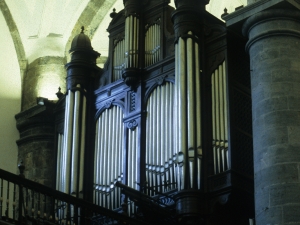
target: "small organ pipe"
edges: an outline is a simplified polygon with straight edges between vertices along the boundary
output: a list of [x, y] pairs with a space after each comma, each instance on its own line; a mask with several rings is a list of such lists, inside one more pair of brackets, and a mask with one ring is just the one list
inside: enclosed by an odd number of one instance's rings
[[128, 21], [129, 23], [129, 17], [126, 17], [125, 22], [125, 67], [128, 68], [128, 64], [129, 66], [128, 62], [129, 48], [128, 50], [129, 46], [129, 26]]
[[129, 26], [130, 26], [129, 30], [130, 28], [129, 33], [129, 57], [128, 55], [129, 61], [129, 68], [133, 67], [132, 66], [132, 43], [133, 37], [132, 22], [132, 17], [130, 14], [129, 19]]
[[[57, 157], [57, 168], [56, 173], [57, 171], [56, 178], [56, 190], [60, 190], [60, 185], [61, 177], [60, 175], [61, 171], [60, 171], [61, 169], [62, 155], [61, 156], [62, 152], [62, 135], [60, 134], [58, 134], [58, 140]], [[1, 195], [0, 198], [2, 197]], [[1, 216], [1, 211], [0, 214]]]
[[140, 19], [136, 18], [137, 22], [137, 30], [135, 34], [137, 38], [136, 41], [136, 45], [135, 52], [136, 58], [135, 67], [138, 67], [139, 57], [138, 47], [139, 45], [139, 38], [138, 40], [139, 34], [139, 20]]
[[198, 165], [197, 170], [198, 168], [197, 174], [198, 172], [197, 176], [198, 174], [198, 180], [197, 178], [198, 184], [198, 189], [202, 188], [201, 187], [201, 159], [198, 155], [197, 159], [198, 163], [197, 163]]

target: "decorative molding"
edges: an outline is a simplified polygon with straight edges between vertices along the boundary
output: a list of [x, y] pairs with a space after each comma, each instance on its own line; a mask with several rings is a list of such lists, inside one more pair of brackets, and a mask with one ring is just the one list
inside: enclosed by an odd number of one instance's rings
[[132, 120], [129, 121], [129, 123], [128, 121], [126, 125], [128, 129], [131, 129], [132, 131], [136, 129], [135, 128], [138, 126], [138, 122], [134, 119]]

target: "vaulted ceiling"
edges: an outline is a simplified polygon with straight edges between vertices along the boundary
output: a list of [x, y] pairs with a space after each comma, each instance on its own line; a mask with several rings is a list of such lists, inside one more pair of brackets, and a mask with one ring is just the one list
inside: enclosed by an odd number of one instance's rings
[[[17, 0], [0, 0], [0, 8], [2, 12], [0, 16], [0, 22], [2, 29], [0, 39], [0, 53], [1, 59], [8, 59], [0, 63], [0, 67], [3, 72], [0, 76], [3, 87], [0, 91], [0, 99], [2, 95], [20, 97], [20, 92], [23, 73], [26, 69], [26, 65], [38, 58], [44, 56], [52, 56], [69, 57], [68, 51], [73, 37], [80, 32], [81, 26], [85, 26], [85, 33], [91, 38], [94, 49], [100, 53], [104, 62], [108, 54], [108, 34], [106, 30], [111, 19], [109, 15], [114, 7], [119, 12], [123, 7], [123, 0]], [[235, 8], [242, 5], [246, 5], [246, 0], [211, 0], [209, 5], [205, 8], [219, 19], [225, 7], [227, 8], [229, 13], [234, 11]], [[174, 0], [170, 4], [174, 7]]]

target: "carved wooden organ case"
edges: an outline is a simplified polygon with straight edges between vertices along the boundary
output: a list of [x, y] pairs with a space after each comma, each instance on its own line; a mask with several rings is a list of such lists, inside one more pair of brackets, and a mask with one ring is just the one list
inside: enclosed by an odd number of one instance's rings
[[[71, 120], [65, 112], [64, 125], [58, 133], [58, 162], [57, 189], [77, 195], [84, 192], [85, 198], [97, 204], [110, 209], [120, 208], [122, 203], [128, 203], [128, 213], [133, 214], [136, 209], [133, 201], [121, 197], [121, 190], [115, 185], [118, 181], [133, 189], [140, 190], [152, 197], [160, 193], [173, 195], [182, 191], [194, 190], [204, 201], [200, 204], [207, 206], [201, 214], [209, 214], [216, 203], [225, 204], [230, 200], [229, 196], [252, 196], [252, 143], [249, 62], [243, 50], [245, 40], [226, 30], [224, 23], [208, 13], [201, 4], [197, 3], [194, 7], [185, 3], [194, 1], [177, 1], [177, 9], [170, 7], [168, 0], [137, 1], [133, 0], [125, 0], [124, 5], [125, 9], [111, 14], [112, 20], [108, 28], [109, 36], [109, 58], [103, 70], [77, 65], [82, 70], [86, 69], [92, 73], [89, 86], [75, 82], [61, 102], [62, 107], [71, 100], [74, 111]], [[75, 132], [69, 141], [76, 147], [66, 152], [65, 145], [68, 128]], [[61, 172], [63, 158], [66, 170]]]

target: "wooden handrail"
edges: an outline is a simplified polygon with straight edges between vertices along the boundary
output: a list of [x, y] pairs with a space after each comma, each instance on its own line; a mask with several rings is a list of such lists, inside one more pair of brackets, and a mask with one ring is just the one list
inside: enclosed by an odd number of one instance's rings
[[118, 220], [126, 222], [129, 224], [145, 225], [149, 223], [135, 219], [108, 209], [94, 204], [67, 194], [53, 189], [46, 186], [22, 177], [4, 170], [0, 169], [0, 179], [3, 179], [9, 182], [17, 185], [20, 187], [29, 189], [34, 191], [43, 195], [49, 196], [55, 199], [75, 206], [92, 212], [98, 214], [112, 218], [115, 220]]

